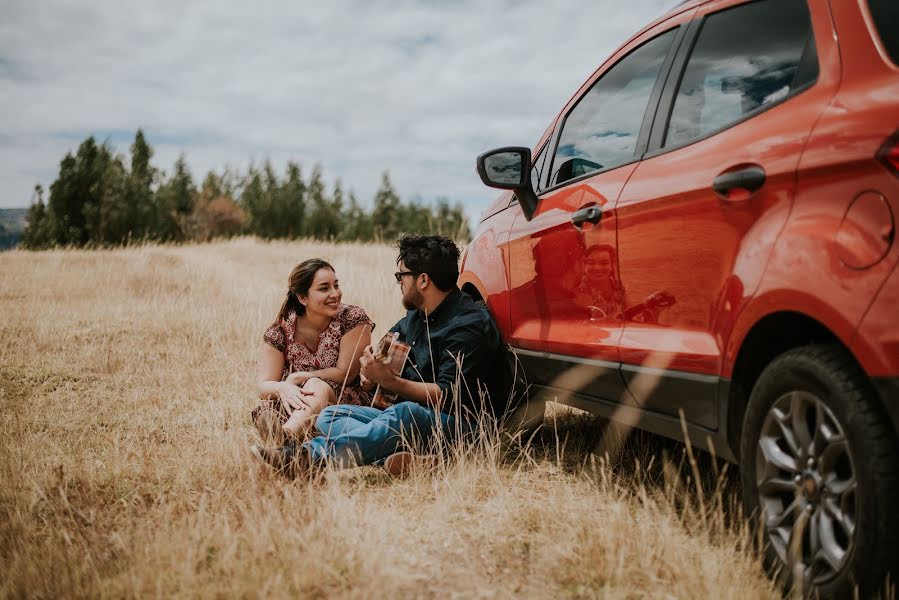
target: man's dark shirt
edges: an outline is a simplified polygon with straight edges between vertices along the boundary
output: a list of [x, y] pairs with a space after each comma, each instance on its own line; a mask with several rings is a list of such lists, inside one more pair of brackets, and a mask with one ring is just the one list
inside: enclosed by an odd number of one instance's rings
[[437, 384], [443, 392], [442, 412], [450, 413], [456, 410], [456, 403], [461, 404], [462, 414], [480, 414], [483, 410], [492, 408], [483, 395], [500, 353], [500, 335], [487, 309], [456, 288], [444, 300], [426, 319], [424, 312], [418, 309], [412, 310], [389, 331], [400, 333], [399, 340], [411, 345], [410, 354], [401, 376], [405, 379]]

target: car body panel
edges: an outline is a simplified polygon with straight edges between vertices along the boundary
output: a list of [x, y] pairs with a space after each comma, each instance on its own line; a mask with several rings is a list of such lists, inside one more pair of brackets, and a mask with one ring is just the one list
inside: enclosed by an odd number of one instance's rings
[[[795, 169], [816, 120], [838, 88], [839, 72], [832, 59], [836, 51], [827, 5], [817, 5], [811, 12], [812, 26], [820, 57], [818, 79], [814, 84], [778, 104], [724, 130], [670, 150], [651, 148], [629, 181], [619, 201], [618, 247], [622, 282], [631, 299], [656, 307], [642, 319], [628, 319], [620, 343], [621, 359], [627, 374], [629, 365], [669, 371], [676, 381], [678, 372], [729, 377], [733, 362], [726, 366], [726, 348], [737, 319], [758, 288], [775, 243], [789, 215], [795, 190]], [[662, 384], [670, 378], [660, 377], [658, 386], [629, 386], [641, 407], [673, 415], [682, 410], [688, 420], [716, 427], [717, 392], [714, 385], [696, 386], [692, 395], [670, 393]], [[712, 190], [712, 181], [719, 175], [753, 166], [765, 169], [765, 184], [753, 194], [724, 199]], [[705, 3], [698, 12], [697, 18], [740, 4], [733, 0]], [[672, 85], [679, 83], [672, 75]]]
[[[834, 64], [853, 64], [853, 68], [842, 71], [839, 88], [818, 119], [797, 167], [797, 190], [790, 216], [773, 250], [754, 305], [739, 316], [732, 338], [728, 343], [722, 376], [729, 377], [742, 342], [752, 325], [771, 312], [793, 310], [817, 320], [846, 345], [870, 376], [899, 375], [899, 357], [894, 362], [881, 358], [895, 351], [888, 338], [878, 348], [877, 335], [859, 337], [856, 331], [864, 315], [899, 259], [899, 246], [895, 242], [895, 219], [899, 212], [899, 178], [876, 160], [877, 151], [899, 128], [899, 70], [876, 48], [858, 6], [841, 2], [831, 2], [835, 39], [839, 40], [837, 57], [827, 57]], [[846, 264], [845, 220], [850, 203], [862, 195], [872, 193], [882, 196], [893, 218], [892, 231], [880, 229], [889, 225], [856, 223], [850, 241], [860, 247], [867, 237], [887, 236], [887, 252], [873, 264], [861, 269]], [[858, 248], [850, 254], [865, 254], [865, 248]], [[899, 314], [899, 305], [895, 305], [893, 315]]]
[[[506, 341], [523, 352], [541, 390], [587, 407], [591, 401], [628, 409], [639, 427], [681, 438], [667, 422], [683, 412], [689, 428], [716, 433], [723, 454], [733, 456], [726, 424], [733, 409], [729, 390], [743, 343], [756, 325], [776, 313], [795, 313], [820, 324], [851, 351], [869, 375], [890, 378], [899, 375], [899, 333], [895, 326], [899, 305], [899, 277], [886, 278], [899, 262], [899, 245], [893, 243], [899, 203], [899, 177], [874, 159], [880, 147], [899, 130], [899, 72], [873, 38], [865, 2], [808, 1], [819, 66], [817, 79], [777, 103], [682, 146], [662, 148], [664, 130], [683, 65], [703, 16], [746, 2], [742, 0], [701, 0], [683, 3], [633, 36], [576, 91], [547, 129], [534, 149], [550, 144], [550, 158], [564, 125], [564, 118], [603, 74], [634, 48], [676, 24], [685, 32], [672, 50], [677, 53], [649, 129], [641, 160], [581, 177], [541, 192], [534, 219], [527, 221], [510, 192], [502, 194], [487, 212], [467, 256], [460, 284], [469, 285], [487, 300]], [[742, 197], [720, 197], [710, 189], [715, 176], [751, 165], [761, 166], [768, 176], [762, 189]], [[622, 311], [589, 311], [594, 304], [579, 297], [595, 266], [605, 276], [617, 278], [624, 291]], [[573, 211], [593, 205], [603, 208], [599, 224], [578, 229], [569, 222]], [[588, 250], [606, 246], [613, 265], [587, 265]], [[887, 213], [893, 218], [890, 231], [877, 229]]]

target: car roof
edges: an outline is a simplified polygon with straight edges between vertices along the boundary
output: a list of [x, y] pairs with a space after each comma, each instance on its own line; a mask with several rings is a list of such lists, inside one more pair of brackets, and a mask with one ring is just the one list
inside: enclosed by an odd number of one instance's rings
[[630, 42], [635, 38], [641, 35], [646, 31], [667, 20], [672, 17], [712, 1], [713, 0], [683, 0], [677, 4], [650, 23], [643, 27], [628, 39], [622, 46]]

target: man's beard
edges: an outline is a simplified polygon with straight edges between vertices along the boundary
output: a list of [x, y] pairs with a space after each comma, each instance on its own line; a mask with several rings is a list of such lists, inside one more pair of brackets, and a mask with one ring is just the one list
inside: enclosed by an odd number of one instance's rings
[[404, 294], [402, 298], [402, 303], [405, 309], [410, 310], [414, 310], [420, 308], [424, 302], [423, 296], [419, 290], [413, 286], [408, 293]]

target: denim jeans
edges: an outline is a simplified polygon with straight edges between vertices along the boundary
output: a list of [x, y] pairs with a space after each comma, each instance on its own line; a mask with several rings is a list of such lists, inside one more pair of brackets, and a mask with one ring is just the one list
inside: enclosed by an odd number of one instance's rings
[[325, 408], [317, 418], [316, 426], [321, 435], [305, 442], [303, 446], [314, 462], [328, 460], [342, 467], [377, 463], [402, 448], [413, 444], [420, 449], [426, 449], [430, 439], [441, 430], [448, 440], [470, 431], [471, 427], [467, 421], [412, 402], [402, 402], [381, 410], [366, 406], [346, 405], [334, 405]]

